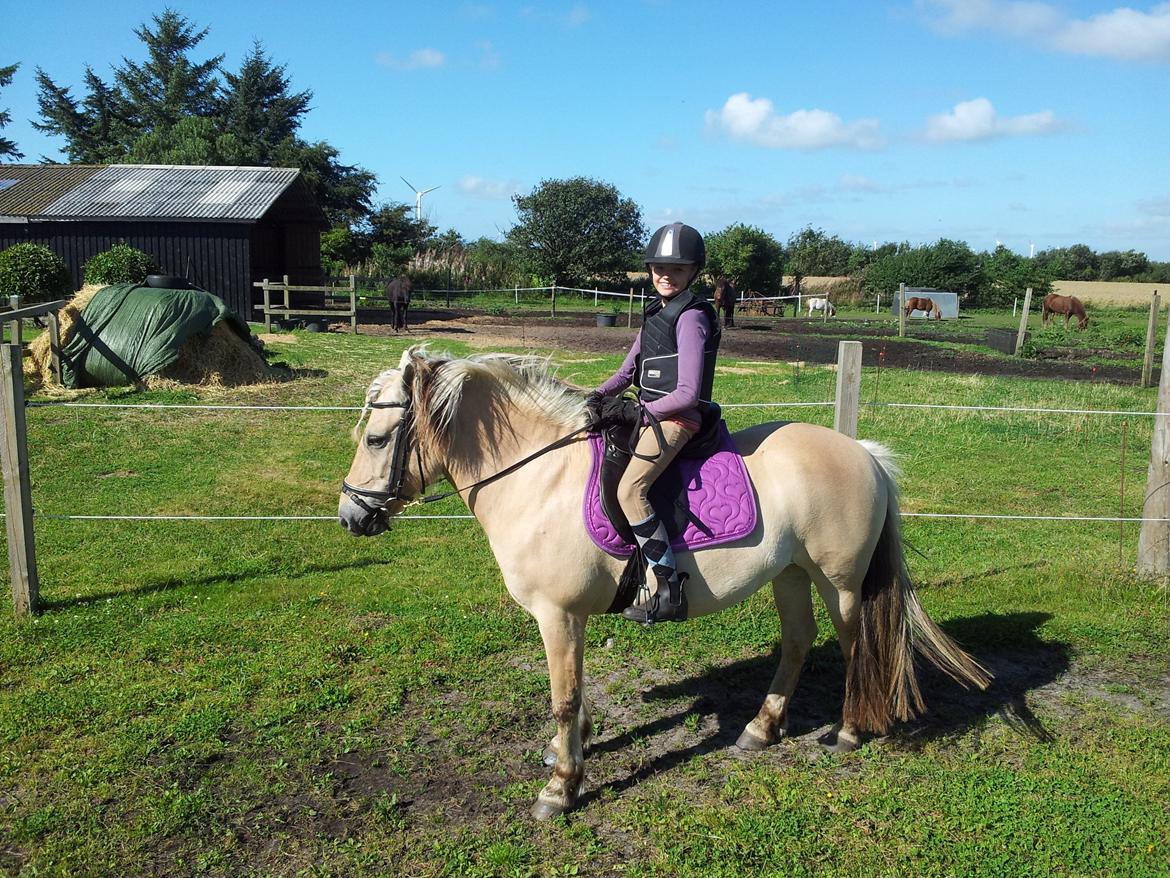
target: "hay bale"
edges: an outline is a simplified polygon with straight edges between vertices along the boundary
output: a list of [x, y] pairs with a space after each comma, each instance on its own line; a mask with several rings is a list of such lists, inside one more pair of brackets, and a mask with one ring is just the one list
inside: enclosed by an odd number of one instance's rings
[[[29, 355], [24, 362], [23, 367], [24, 375], [40, 385], [47, 386], [55, 384], [55, 378], [52, 373], [51, 363], [50, 334], [46, 330], [28, 344]], [[107, 285], [104, 284], [84, 285], [58, 312], [60, 342], [63, 347], [73, 335], [75, 330], [74, 325], [79, 316], [93, 296]]]
[[208, 334], [193, 334], [185, 343], [177, 360], [156, 374], [146, 377], [146, 386], [154, 388], [171, 382], [212, 386], [234, 386], [260, 383], [272, 380], [273, 376], [267, 363], [255, 347], [240, 337], [224, 320], [213, 326]]
[[[259, 342], [254, 346], [243, 339], [223, 321], [211, 327], [210, 332], [193, 334], [185, 343], [178, 359], [155, 375], [146, 376], [145, 387], [164, 387], [179, 384], [191, 384], [211, 386], [231, 386], [260, 383], [273, 380], [274, 375], [259, 352]], [[49, 334], [44, 332], [29, 344], [30, 355], [24, 362], [25, 375], [42, 386], [55, 386], [51, 367]], [[88, 303], [106, 284], [85, 285], [59, 312], [60, 343], [65, 346], [75, 333], [75, 323]]]

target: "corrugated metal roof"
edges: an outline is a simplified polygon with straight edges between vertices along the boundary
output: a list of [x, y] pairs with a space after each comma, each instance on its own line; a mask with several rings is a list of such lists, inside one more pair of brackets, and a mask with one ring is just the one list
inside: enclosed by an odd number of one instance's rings
[[[0, 216], [38, 216], [50, 204], [106, 167], [102, 165], [42, 165], [0, 164]], [[16, 181], [9, 185], [3, 185], [7, 181]]]
[[111, 165], [100, 168], [38, 212], [41, 217], [64, 219], [181, 219], [207, 220], [259, 220], [299, 175], [297, 168], [136, 165]]

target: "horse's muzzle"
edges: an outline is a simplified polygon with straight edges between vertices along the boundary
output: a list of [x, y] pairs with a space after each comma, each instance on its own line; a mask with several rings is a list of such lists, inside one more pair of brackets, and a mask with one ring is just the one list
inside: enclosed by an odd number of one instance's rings
[[384, 508], [371, 511], [360, 506], [346, 495], [342, 494], [339, 501], [338, 513], [340, 525], [352, 535], [357, 536], [374, 536], [382, 533], [389, 529], [390, 525], [388, 512]]

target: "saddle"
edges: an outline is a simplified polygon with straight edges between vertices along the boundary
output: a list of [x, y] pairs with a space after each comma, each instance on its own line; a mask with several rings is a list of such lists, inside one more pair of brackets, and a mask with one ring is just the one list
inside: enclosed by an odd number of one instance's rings
[[[740, 539], [754, 531], [758, 518], [756, 497], [741, 456], [737, 452], [724, 422], [716, 418], [709, 436], [701, 432], [702, 442], [689, 444], [658, 478], [648, 494], [651, 504], [665, 526], [675, 551], [691, 551]], [[594, 459], [584, 495], [583, 514], [587, 532], [598, 547], [614, 557], [630, 558], [613, 612], [620, 612], [628, 603], [617, 606], [624, 593], [630, 596], [645, 574], [629, 524], [617, 501], [617, 485], [631, 458], [628, 430], [619, 427], [589, 437]]]
[[[647, 498], [666, 528], [675, 551], [692, 551], [740, 539], [755, 530], [758, 517], [756, 496], [742, 458], [738, 453], [724, 422], [716, 416], [709, 428], [696, 435], [656, 480]], [[611, 612], [619, 612], [632, 602], [645, 577], [645, 566], [628, 522], [617, 501], [617, 486], [630, 460], [628, 428], [617, 427], [589, 437], [594, 460], [584, 496], [583, 511], [587, 532], [598, 547], [615, 557], [629, 557]]]

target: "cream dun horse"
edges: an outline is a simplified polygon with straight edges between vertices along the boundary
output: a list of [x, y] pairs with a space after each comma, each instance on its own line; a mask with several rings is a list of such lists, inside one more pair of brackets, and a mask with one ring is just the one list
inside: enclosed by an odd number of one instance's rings
[[[584, 632], [589, 615], [604, 613], [613, 601], [624, 562], [599, 550], [589, 539], [581, 516], [582, 494], [590, 465], [583, 394], [553, 378], [542, 359], [495, 354], [456, 359], [415, 347], [405, 352], [397, 368], [380, 373], [368, 389], [363, 417], [370, 412], [339, 502], [339, 522], [355, 535], [377, 535], [426, 486], [448, 478], [485, 531], [510, 595], [536, 619], [546, 650], [557, 731], [544, 755], [554, 772], [531, 809], [541, 820], [573, 808], [584, 790], [584, 751], [593, 727], [583, 685]], [[843, 751], [858, 747], [863, 731], [883, 733], [896, 721], [912, 718], [924, 708], [915, 672], [916, 653], [964, 685], [987, 686], [989, 675], [926, 615], [916, 596], [904, 562], [891, 454], [879, 444], [857, 441], [823, 427], [798, 423], [765, 423], [733, 435], [756, 489], [760, 514], [755, 532], [737, 542], [676, 556], [681, 570], [691, 575], [686, 585], [691, 617], [715, 613], [741, 601], [770, 581], [779, 614], [782, 637], [780, 662], [758, 714], [746, 726], [736, 746], [755, 751], [778, 742], [785, 733], [789, 702], [816, 631], [811, 593], [814, 586], [828, 609], [847, 663], [844, 709], [832, 746]], [[550, 445], [554, 449], [486, 484], [474, 486]]]

